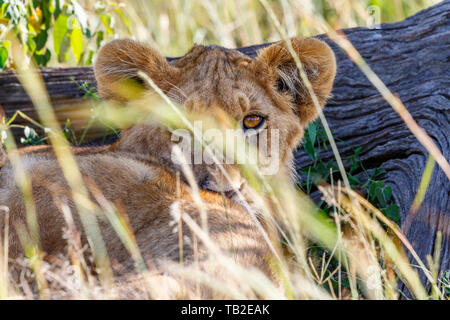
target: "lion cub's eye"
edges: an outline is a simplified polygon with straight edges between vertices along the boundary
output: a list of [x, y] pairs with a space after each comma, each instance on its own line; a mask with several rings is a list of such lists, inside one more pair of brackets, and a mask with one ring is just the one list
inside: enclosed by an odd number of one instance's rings
[[244, 130], [253, 129], [257, 129], [260, 127], [261, 127], [265, 120], [264, 117], [257, 115], [246, 115], [243, 120], [243, 124]]

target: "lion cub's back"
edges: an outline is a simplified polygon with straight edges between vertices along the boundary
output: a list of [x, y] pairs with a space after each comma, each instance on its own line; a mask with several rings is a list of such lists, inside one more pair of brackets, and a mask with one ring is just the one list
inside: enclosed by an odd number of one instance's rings
[[[97, 189], [103, 197], [110, 201], [125, 201], [137, 193], [144, 196], [150, 192], [141, 192], [143, 187], [150, 188], [154, 195], [158, 190], [158, 179], [167, 175], [163, 169], [157, 166], [145, 163], [125, 154], [119, 153], [109, 153], [107, 154], [97, 154], [75, 157], [80, 172], [85, 184], [92, 196]], [[62, 239], [62, 229], [67, 225], [56, 203], [58, 201], [66, 203], [70, 208], [74, 209], [71, 193], [60, 166], [54, 156], [47, 154], [28, 154], [22, 157], [22, 166], [32, 184], [33, 196], [40, 229], [40, 239], [44, 250], [51, 252], [63, 250], [66, 243]], [[17, 186], [16, 178], [11, 164], [8, 164], [0, 170], [0, 234], [4, 227], [4, 214], [9, 211], [11, 253], [12, 258], [22, 253], [22, 249], [14, 233], [14, 225], [26, 222], [26, 211], [21, 191]], [[75, 221], [79, 224], [78, 215], [72, 210]], [[70, 168], [71, 171], [77, 168]], [[128, 215], [134, 212], [127, 212]]]

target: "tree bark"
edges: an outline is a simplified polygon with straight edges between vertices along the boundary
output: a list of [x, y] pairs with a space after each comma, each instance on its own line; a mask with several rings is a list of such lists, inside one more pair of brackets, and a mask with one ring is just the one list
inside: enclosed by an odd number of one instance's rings
[[[395, 112], [361, 72], [336, 45], [322, 35], [318, 37], [327, 41], [336, 53], [338, 70], [332, 96], [325, 109], [325, 115], [337, 141], [338, 149], [344, 158], [352, 153], [353, 148], [362, 146], [361, 158], [366, 168], [384, 168], [387, 172], [383, 178], [392, 187], [394, 201], [400, 208], [403, 230], [424, 262], [426, 255], [433, 254], [437, 232], [441, 231], [443, 235], [440, 262], [441, 270], [450, 269], [450, 243], [449, 182], [440, 168], [436, 164], [424, 201], [416, 214], [411, 215], [410, 208], [417, 192], [428, 154]], [[380, 25], [379, 28], [355, 28], [342, 30], [370, 66], [383, 81], [389, 89], [398, 95], [419, 125], [429, 134], [446, 158], [450, 158], [449, 132], [450, 84], [450, 1], [444, 1], [398, 23]], [[63, 123], [68, 117], [78, 131], [86, 125], [89, 105], [82, 97], [84, 93], [71, 78], [80, 83], [88, 81], [95, 87], [95, 79], [91, 67], [60, 69], [45, 68], [40, 71], [59, 120]], [[0, 102], [9, 117], [18, 109], [37, 119], [32, 103], [12, 72], [1, 72], [0, 77]], [[313, 163], [300, 148], [295, 154], [297, 168]], [[244, 53], [253, 57], [259, 49], [268, 44], [239, 48]], [[330, 151], [320, 154], [323, 162], [334, 158]], [[313, 198], [319, 198], [319, 194], [312, 194]], [[98, 135], [99, 131], [93, 131], [93, 136]]]

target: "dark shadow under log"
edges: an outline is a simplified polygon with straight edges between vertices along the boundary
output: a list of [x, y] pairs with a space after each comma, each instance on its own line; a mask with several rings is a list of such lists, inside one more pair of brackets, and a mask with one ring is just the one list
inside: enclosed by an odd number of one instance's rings
[[[450, 269], [450, 212], [449, 198], [450, 184], [442, 170], [436, 165], [424, 201], [414, 217], [409, 214], [411, 205], [418, 189], [428, 154], [395, 112], [361, 72], [336, 45], [321, 35], [320, 37], [330, 44], [337, 56], [338, 70], [332, 97], [327, 104], [325, 115], [336, 139], [339, 151], [344, 158], [352, 153], [352, 147], [362, 146], [361, 158], [367, 169], [381, 167], [387, 171], [383, 178], [393, 189], [393, 198], [400, 208], [403, 230], [424, 262], [426, 255], [433, 254], [437, 230], [443, 233], [441, 253], [441, 270]], [[401, 22], [390, 24], [383, 24], [377, 28], [354, 28], [342, 30], [375, 72], [391, 90], [399, 96], [416, 121], [432, 138], [446, 159], [450, 158], [449, 125], [450, 111], [450, 1], [444, 1]], [[80, 68], [56, 69], [45, 68], [41, 71], [54, 107], [61, 122], [70, 117], [75, 127], [80, 129], [85, 123], [84, 116], [77, 117], [84, 92], [72, 81], [71, 77], [80, 82], [89, 81], [96, 86], [92, 68]], [[36, 116], [32, 104], [12, 72], [0, 72], [0, 102], [9, 116], [19, 109], [31, 116]], [[295, 153], [296, 163], [299, 168], [312, 163], [302, 150]], [[266, 45], [259, 45], [238, 49], [253, 57], [258, 50]], [[323, 161], [333, 159], [332, 151], [321, 153]], [[410, 228], [405, 230], [406, 220], [410, 220]], [[313, 198], [320, 198], [316, 193]]]

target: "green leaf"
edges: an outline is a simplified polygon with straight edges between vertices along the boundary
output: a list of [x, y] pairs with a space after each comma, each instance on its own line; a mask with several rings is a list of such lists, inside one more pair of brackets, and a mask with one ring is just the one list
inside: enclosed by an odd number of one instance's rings
[[369, 187], [369, 201], [372, 202], [373, 202], [374, 199], [376, 195], [375, 196], [376, 187], [377, 189], [377, 184], [376, 182], [372, 182]]
[[42, 30], [34, 39], [34, 40], [36, 44], [36, 50], [39, 51], [44, 48], [44, 47], [46, 43], [48, 38], [48, 34], [46, 30]]
[[35, 53], [33, 56], [38, 66], [46, 66], [49, 61], [51, 57], [51, 53], [49, 49], [46, 49], [45, 53], [43, 54], [41, 54]]
[[304, 149], [309, 156], [314, 162], [315, 159], [315, 153], [314, 148], [311, 143], [310, 141], [306, 141], [306, 143], [304, 145]]
[[0, 12], [1, 17], [5, 17], [7, 6], [8, 8], [9, 4], [10, 3], [7, 2], [3, 3], [1, 7]]
[[77, 63], [79, 63], [81, 59], [81, 57], [83, 50], [83, 36], [81, 28], [79, 23], [77, 20], [73, 19], [73, 28], [70, 39], [70, 46], [75, 57]]
[[350, 184], [354, 185], [358, 185], [362, 183], [360, 181], [357, 177], [350, 174], [348, 174], [348, 177]]
[[42, 22], [44, 25], [46, 30], [47, 30], [53, 25], [52, 12], [55, 8], [52, 5], [52, 0], [44, 0], [44, 2], [41, 7], [42, 13]]
[[61, 51], [61, 45], [68, 31], [68, 17], [62, 14], [59, 14], [59, 15], [55, 22], [53, 33], [54, 50], [57, 56], [59, 56]]
[[85, 65], [92, 65], [92, 61], [94, 53], [94, 50], [89, 50], [89, 53], [87, 58], [85, 62]]
[[31, 38], [28, 38], [26, 42], [26, 44], [28, 48], [29, 51], [32, 52], [36, 51], [36, 45], [35, 41]]
[[399, 207], [396, 205], [390, 205], [384, 209], [381, 210], [386, 216], [395, 222], [399, 222], [401, 219], [400, 215], [399, 214]]
[[312, 144], [313, 145], [315, 144], [317, 133], [317, 127], [315, 123], [310, 123], [308, 127], [308, 134]]
[[99, 49], [104, 38], [104, 32], [102, 31], [98, 31], [97, 34], [96, 42], [97, 48], [98, 49]]
[[4, 69], [6, 66], [7, 61], [9, 56], [8, 49], [4, 43], [6, 42], [2, 42], [1, 44], [0, 42], [0, 69]]
[[55, 0], [55, 6], [53, 14], [54, 14], [55, 19], [59, 18], [59, 16], [62, 12], [62, 7], [64, 4], [64, 0], [61, 2], [63, 2], [61, 5], [60, 0]]
[[392, 187], [390, 186], [388, 186], [383, 189], [383, 193], [386, 200], [387, 201], [389, 201], [392, 195]]
[[379, 202], [381, 207], [385, 207], [386, 206], [386, 202], [384, 198], [384, 196], [381, 190], [381, 188], [377, 188], [376, 191], [376, 195], [377, 199]]
[[114, 33], [110, 26], [111, 24], [111, 17], [108, 15], [102, 14], [100, 14], [98, 15], [102, 22], [105, 27], [108, 34], [112, 34]]

